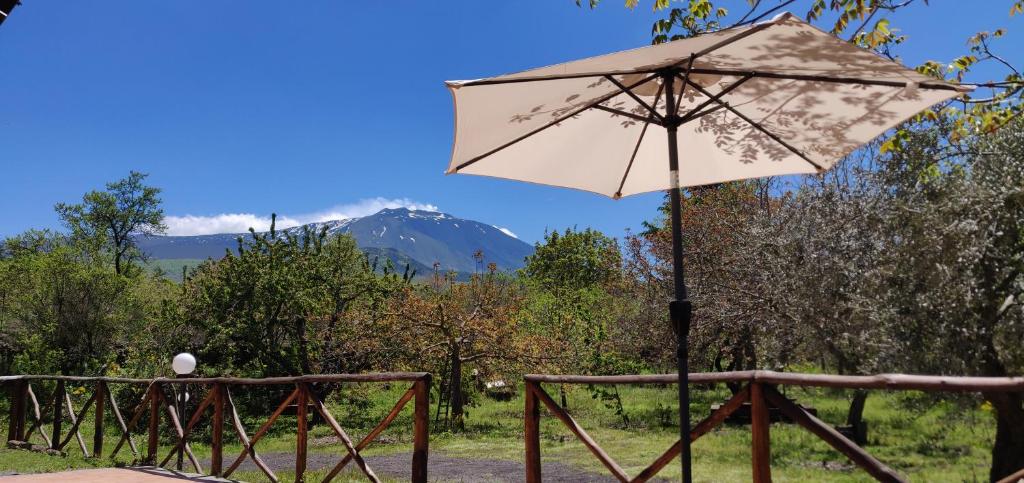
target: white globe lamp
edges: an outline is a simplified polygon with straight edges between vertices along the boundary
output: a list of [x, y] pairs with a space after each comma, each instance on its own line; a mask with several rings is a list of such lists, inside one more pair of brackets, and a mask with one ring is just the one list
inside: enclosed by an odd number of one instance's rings
[[175, 373], [180, 376], [190, 374], [196, 369], [196, 360], [194, 356], [188, 353], [180, 353], [175, 356], [172, 361], [172, 368]]

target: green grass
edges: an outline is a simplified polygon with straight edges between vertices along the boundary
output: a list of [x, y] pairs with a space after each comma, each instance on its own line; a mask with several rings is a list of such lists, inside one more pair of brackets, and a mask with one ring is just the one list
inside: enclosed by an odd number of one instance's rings
[[[911, 480], [935, 482], [981, 481], [986, 480], [994, 429], [992, 413], [970, 400], [957, 402], [935, 400], [919, 393], [892, 393], [873, 391], [866, 402], [865, 417], [869, 424], [869, 452]], [[583, 386], [568, 386], [568, 405], [573, 416], [628, 473], [636, 474], [669, 447], [677, 437], [674, 387], [619, 387], [625, 419]], [[522, 460], [523, 454], [522, 418], [523, 401], [521, 396], [504, 403], [476, 396], [466, 419], [466, 431], [457, 434], [442, 432], [431, 436], [431, 453], [461, 458]], [[826, 481], [849, 482], [872, 481], [870, 477], [813, 435], [795, 425], [773, 424], [771, 428], [772, 477], [777, 481]], [[695, 481], [749, 481], [751, 434], [748, 426], [722, 426], [694, 443]], [[387, 388], [353, 384], [331, 399], [332, 412], [355, 441], [367, 433], [405, 391], [404, 384]], [[542, 411], [541, 433], [543, 462], [558, 462], [589, 471], [604, 472], [603, 467], [559, 421]], [[74, 440], [68, 447], [69, 457], [63, 458], [16, 450], [0, 449], [0, 471], [39, 472], [109, 465], [117, 462], [82, 458]], [[849, 393], [836, 390], [789, 388], [786, 395], [817, 409], [820, 418], [835, 425], [844, 421]], [[408, 454], [411, 448], [411, 402], [382, 437], [365, 451], [365, 455]], [[261, 453], [293, 453], [295, 444], [294, 417], [282, 416], [271, 433], [256, 446]], [[309, 452], [341, 455], [344, 451], [325, 424], [312, 427]], [[695, 420], [706, 416], [712, 403], [725, 401], [729, 394], [724, 388], [694, 391], [691, 409]], [[242, 451], [232, 430], [225, 429], [225, 438], [233, 442], [224, 449], [227, 465]], [[243, 471], [233, 476], [246, 480], [262, 480], [259, 472]], [[197, 442], [193, 449], [201, 459], [209, 456], [209, 446]], [[83, 437], [91, 444], [91, 414], [82, 426]], [[262, 420], [255, 417], [245, 424], [251, 437]], [[105, 440], [108, 454], [118, 439], [112, 431]], [[665, 468], [663, 476], [677, 475], [677, 463]], [[557, 400], [559, 386], [549, 385], [544, 388]], [[360, 480], [351, 467], [346, 473], [348, 480]], [[122, 449], [118, 462], [127, 463], [129, 453]], [[292, 474], [282, 470], [279, 474], [286, 482]], [[161, 449], [167, 451], [170, 441], [163, 441]], [[85, 396], [77, 396], [80, 405]]]
[[21, 450], [13, 450], [5, 448], [0, 450], [0, 473], [9, 473], [13, 472], [26, 473], [56, 472], [60, 471], [110, 466], [109, 461], [82, 457], [79, 453], [73, 454], [66, 457], [58, 457], [36, 452]]

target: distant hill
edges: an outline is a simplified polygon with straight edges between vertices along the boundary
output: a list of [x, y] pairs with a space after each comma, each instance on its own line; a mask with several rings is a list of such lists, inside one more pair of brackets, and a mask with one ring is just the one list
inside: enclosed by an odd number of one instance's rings
[[179, 282], [182, 281], [183, 270], [186, 269], [190, 271], [206, 260], [200, 259], [149, 259], [143, 264], [151, 270], [160, 270], [166, 278]]
[[[502, 270], [510, 271], [522, 268], [525, 258], [533, 252], [533, 247], [489, 224], [454, 217], [445, 213], [400, 208], [383, 210], [370, 216], [317, 223], [306, 225], [316, 231], [326, 226], [329, 234], [351, 234], [361, 248], [373, 257], [388, 258], [402, 271], [407, 263], [422, 276], [430, 274], [436, 261], [444, 272], [451, 270], [465, 274], [472, 273], [478, 268], [474, 255], [477, 251], [482, 251], [485, 263], [494, 263]], [[186, 236], [161, 236], [141, 237], [137, 239], [140, 249], [159, 265], [167, 268], [178, 266], [170, 260], [188, 260], [189, 267], [197, 260], [222, 258], [228, 250], [237, 251], [239, 236], [246, 237], [251, 236], [247, 233]], [[294, 227], [282, 231], [300, 233], [303, 227]]]

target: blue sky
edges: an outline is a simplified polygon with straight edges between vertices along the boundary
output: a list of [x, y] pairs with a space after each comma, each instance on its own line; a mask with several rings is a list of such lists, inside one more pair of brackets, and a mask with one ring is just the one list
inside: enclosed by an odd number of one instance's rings
[[[0, 28], [0, 142], [2, 237], [33, 228], [59, 227], [52, 204], [78, 200], [83, 193], [137, 170], [151, 174], [150, 182], [162, 188], [166, 214], [175, 216], [173, 230], [182, 233], [262, 223], [273, 211], [297, 221], [366, 214], [384, 206], [407, 205], [436, 208], [454, 215], [503, 226], [530, 243], [542, 237], [545, 229], [592, 226], [616, 237], [656, 216], [660, 195], [646, 195], [614, 201], [592, 194], [469, 176], [444, 176], [452, 135], [452, 105], [443, 80], [484, 77], [647, 44], [653, 18], [648, 0], [635, 10], [624, 9], [621, 0], [605, 0], [597, 10], [576, 7], [573, 0], [373, 2], [306, 1], [126, 1], [55, 2], [25, 0]], [[947, 61], [964, 52], [964, 40], [975, 31], [1007, 27], [1010, 33], [999, 44], [1011, 61], [1021, 64], [1022, 19], [1008, 17], [1010, 1], [990, 0], [971, 2], [968, 16], [961, 1], [933, 0], [931, 7], [915, 9], [892, 20], [911, 37], [901, 53], [910, 66], [928, 59]], [[973, 80], [989, 80], [983, 70]]]

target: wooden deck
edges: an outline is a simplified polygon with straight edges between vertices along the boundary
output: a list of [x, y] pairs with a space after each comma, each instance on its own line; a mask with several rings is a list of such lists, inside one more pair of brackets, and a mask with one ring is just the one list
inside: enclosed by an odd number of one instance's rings
[[219, 478], [178, 472], [161, 468], [147, 467], [135, 467], [131, 468], [110, 468], [78, 470], [55, 473], [17, 475], [0, 477], [2, 482], [48, 483], [164, 483], [176, 481], [210, 482], [228, 482], [235, 481]]

